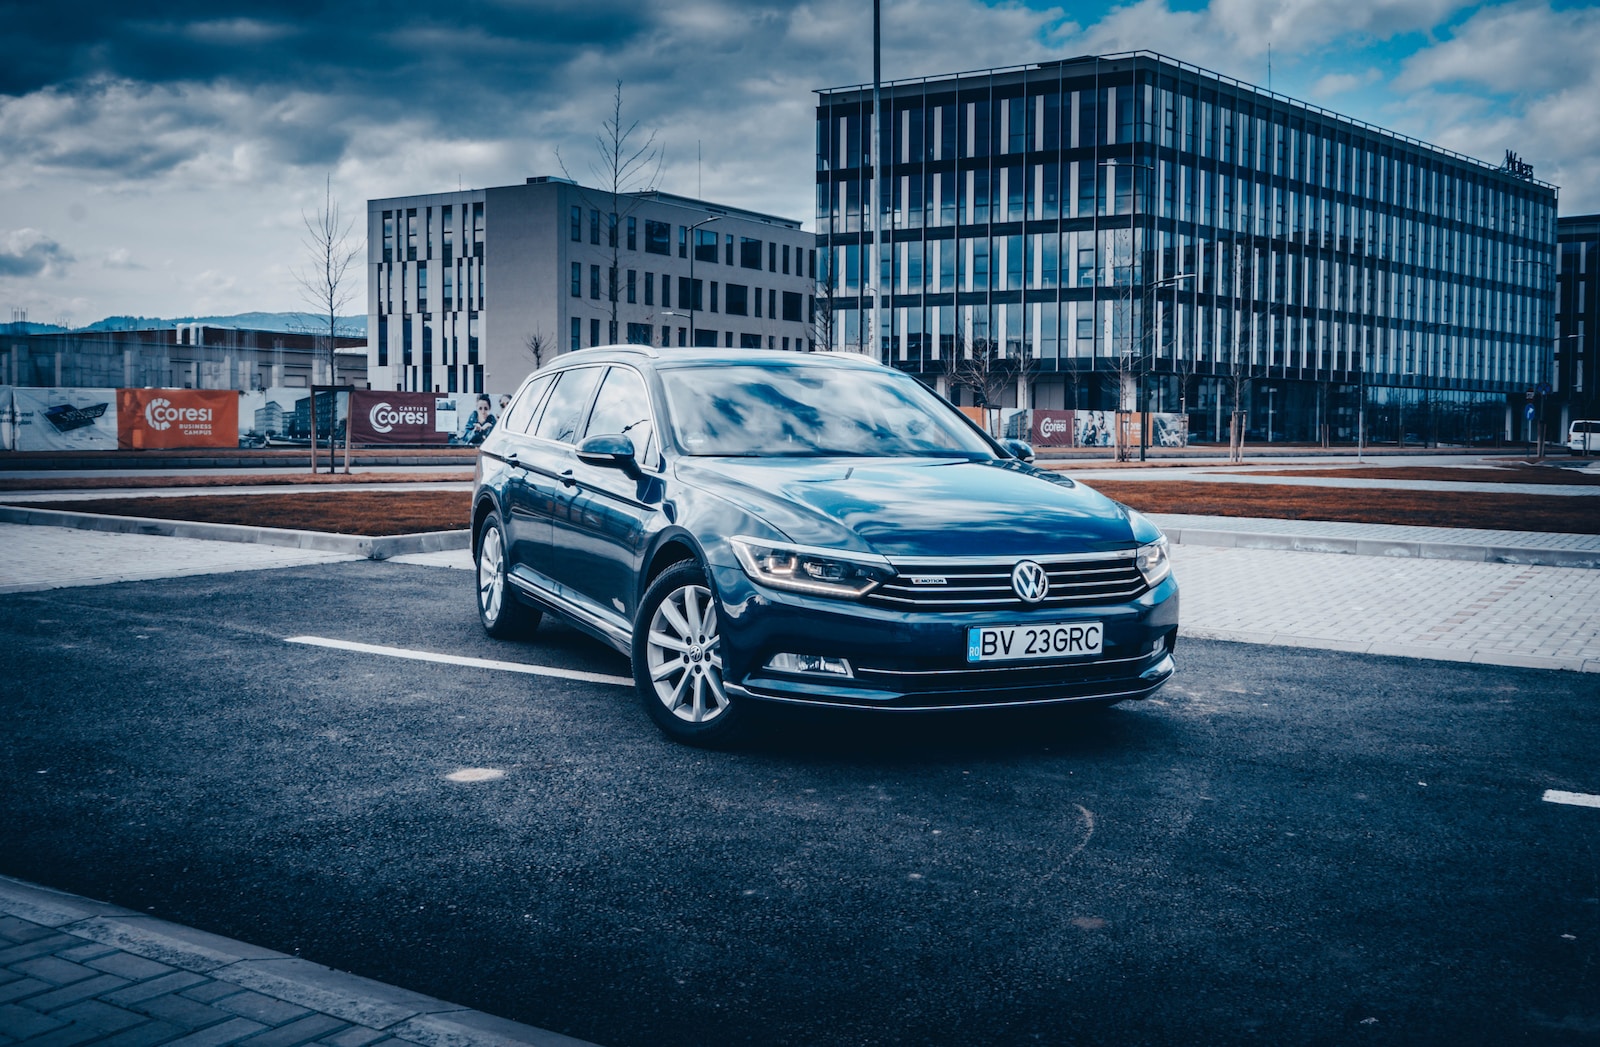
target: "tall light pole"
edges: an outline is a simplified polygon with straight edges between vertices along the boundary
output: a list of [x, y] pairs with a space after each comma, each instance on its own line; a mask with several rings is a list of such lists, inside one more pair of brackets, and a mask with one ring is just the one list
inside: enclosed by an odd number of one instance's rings
[[[1141, 314], [1139, 349], [1141, 361], [1148, 355], [1148, 313], [1144, 301], [1146, 291], [1154, 292], [1155, 286], [1144, 287], [1144, 268], [1142, 262], [1144, 251], [1152, 249], [1148, 234], [1143, 244], [1134, 244], [1138, 216], [1138, 199], [1135, 187], [1130, 208], [1130, 274], [1129, 303], [1131, 308], [1135, 266], [1137, 265]], [[1137, 406], [1140, 414], [1140, 461], [1146, 460], [1147, 441], [1144, 416], [1145, 408], [1144, 396], [1145, 386], [1142, 371], [1135, 370]], [[1098, 169], [1112, 169], [1125, 168], [1153, 174], [1155, 170], [1153, 165], [1131, 161], [1121, 162], [1115, 160], [1101, 161], [1096, 165]], [[1115, 215], [1116, 197], [1115, 174], [1109, 188], [1112, 211]], [[1148, 186], [1145, 203], [1147, 217], [1151, 217]], [[1130, 316], [1129, 323], [1130, 356], [1133, 337]], [[1121, 405], [1123, 392], [1119, 387], [1117, 400]], [[1119, 450], [1119, 459], [1123, 456]], [[1119, 441], [1122, 434], [1118, 432]]]
[[873, 96], [872, 187], [869, 195], [873, 218], [871, 258], [872, 270], [870, 277], [873, 290], [871, 318], [871, 346], [874, 359], [880, 358], [879, 340], [881, 329], [881, 296], [878, 286], [881, 282], [881, 195], [883, 191], [882, 172], [882, 154], [883, 124], [881, 106], [881, 0], [873, 0], [873, 57], [874, 75]]
[[689, 314], [689, 346], [693, 348], [696, 344], [695, 314], [698, 308], [700, 296], [694, 273], [698, 245], [696, 232], [700, 227], [718, 220], [721, 216], [713, 215], [690, 226], [688, 232], [690, 251], [690, 266], [689, 287], [690, 293]]

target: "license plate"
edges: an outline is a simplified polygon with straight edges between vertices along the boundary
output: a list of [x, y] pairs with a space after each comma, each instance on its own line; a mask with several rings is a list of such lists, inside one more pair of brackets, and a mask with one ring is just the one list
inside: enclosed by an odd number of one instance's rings
[[1037, 660], [1054, 660], [1096, 656], [1102, 653], [1104, 625], [1100, 622], [1084, 622], [968, 628], [967, 659], [968, 663]]

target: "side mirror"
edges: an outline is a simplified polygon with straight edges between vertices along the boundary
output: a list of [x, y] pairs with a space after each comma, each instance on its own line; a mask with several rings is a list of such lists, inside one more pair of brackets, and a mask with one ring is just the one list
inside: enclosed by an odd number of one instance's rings
[[621, 434], [602, 434], [589, 437], [582, 442], [577, 451], [578, 458], [587, 464], [618, 469], [635, 480], [644, 476], [636, 461], [636, 451], [630, 438]]
[[1001, 442], [1005, 450], [1016, 458], [1026, 463], [1033, 463], [1035, 459], [1035, 454], [1031, 445], [1026, 441], [1018, 439], [1008, 439]]

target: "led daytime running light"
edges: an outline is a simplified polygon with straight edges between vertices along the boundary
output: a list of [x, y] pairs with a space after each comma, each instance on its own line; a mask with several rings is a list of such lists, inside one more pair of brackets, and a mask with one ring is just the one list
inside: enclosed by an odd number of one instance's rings
[[1155, 586], [1171, 574], [1171, 564], [1168, 552], [1168, 540], [1163, 536], [1156, 541], [1140, 546], [1137, 551], [1135, 563], [1149, 586]]
[[888, 562], [864, 557], [860, 559], [827, 551], [737, 537], [729, 541], [746, 574], [757, 583], [775, 588], [831, 597], [860, 598], [894, 573]]

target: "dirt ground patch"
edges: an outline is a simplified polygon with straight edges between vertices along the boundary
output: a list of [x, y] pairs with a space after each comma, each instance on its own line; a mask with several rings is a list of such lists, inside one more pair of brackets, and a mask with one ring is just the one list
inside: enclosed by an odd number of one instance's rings
[[1096, 481], [1092, 486], [1112, 498], [1145, 512], [1426, 526], [1500, 529], [1540, 532], [1600, 534], [1600, 496], [1546, 496], [1504, 493], [1379, 490], [1179, 481], [1152, 482]]
[[1252, 476], [1331, 477], [1486, 483], [1508, 483], [1554, 485], [1600, 486], [1600, 474], [1569, 468], [1517, 464], [1488, 467], [1470, 467], [1456, 468], [1440, 466], [1396, 467], [1355, 466], [1343, 468], [1312, 468], [1251, 471]]
[[34, 508], [122, 516], [295, 529], [374, 536], [461, 529], [469, 527], [471, 496], [467, 491], [347, 490], [339, 491], [146, 498], [133, 497], [30, 504]]
[[[1094, 488], [1135, 508], [1148, 512], [1593, 534], [1600, 534], [1600, 498], [1468, 492], [1396, 491], [1177, 481], [1150, 482], [1107, 481], [1094, 482]], [[151, 498], [130, 497], [33, 504], [35, 508], [374, 535], [459, 529], [468, 527], [470, 496], [467, 492], [345, 489], [329, 491]]]

